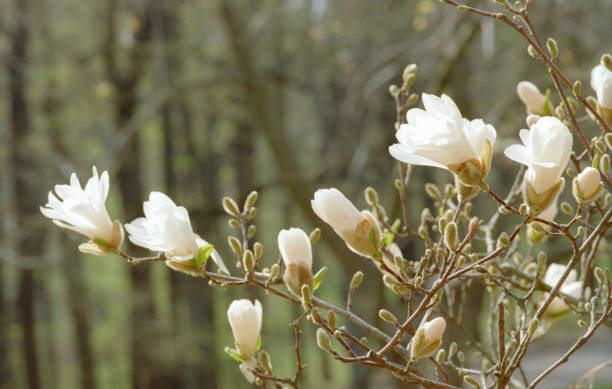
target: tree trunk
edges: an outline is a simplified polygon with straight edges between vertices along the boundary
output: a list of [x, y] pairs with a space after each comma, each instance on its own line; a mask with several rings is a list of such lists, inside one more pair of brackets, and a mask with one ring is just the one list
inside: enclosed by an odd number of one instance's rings
[[[15, 0], [16, 24], [11, 37], [11, 53], [8, 67], [10, 96], [9, 111], [12, 144], [10, 148], [10, 166], [14, 167], [15, 196], [18, 230], [22, 233], [17, 236], [17, 249], [19, 254], [25, 256], [37, 256], [41, 254], [41, 244], [42, 238], [38, 233], [40, 229], [26, 223], [33, 211], [38, 209], [31, 193], [35, 193], [29, 185], [28, 172], [34, 172], [32, 158], [26, 150], [26, 139], [30, 130], [30, 125], [26, 94], [26, 71], [28, 60], [29, 31], [26, 23], [28, 15], [29, 1], [25, 0]], [[30, 389], [37, 389], [41, 387], [34, 322], [35, 301], [33, 297], [34, 281], [33, 269], [22, 269], [19, 276], [18, 309], [18, 319], [22, 329], [23, 355], [28, 384]]]

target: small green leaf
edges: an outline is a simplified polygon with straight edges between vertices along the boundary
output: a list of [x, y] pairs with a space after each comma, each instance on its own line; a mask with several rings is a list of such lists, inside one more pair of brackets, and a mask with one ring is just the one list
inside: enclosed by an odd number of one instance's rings
[[544, 113], [546, 116], [550, 116], [552, 114], [550, 106], [551, 94], [552, 93], [551, 89], [547, 89], [545, 95], [545, 102]]
[[225, 353], [233, 359], [237, 361], [242, 363], [246, 361], [239, 355], [239, 353], [234, 349], [229, 347], [225, 347], [224, 350]]
[[369, 239], [375, 247], [376, 247], [378, 243], [376, 237], [376, 231], [374, 227], [371, 227], [369, 230], [368, 235]]
[[315, 291], [319, 288], [328, 269], [325, 265], [316, 273], [313, 279], [313, 291]]
[[599, 154], [595, 154], [595, 156], [593, 160], [592, 167], [596, 169], [598, 168], [599, 156]]
[[395, 234], [390, 232], [385, 233], [383, 240], [385, 245], [385, 246], [389, 246], [393, 241], [395, 236]]
[[93, 241], [94, 243], [103, 248], [112, 248], [111, 244], [105, 240], [100, 238], [94, 238]]
[[399, 229], [399, 228], [401, 225], [401, 221], [399, 218], [395, 220], [391, 227], [391, 229], [395, 234]]
[[214, 249], [213, 245], [208, 244], [200, 247], [196, 258], [194, 258], [194, 266], [196, 267], [200, 267], [203, 263], [204, 265], [212, 253]]
[[258, 338], [258, 339], [255, 352], [258, 352], [260, 350], [261, 346], [261, 334]]

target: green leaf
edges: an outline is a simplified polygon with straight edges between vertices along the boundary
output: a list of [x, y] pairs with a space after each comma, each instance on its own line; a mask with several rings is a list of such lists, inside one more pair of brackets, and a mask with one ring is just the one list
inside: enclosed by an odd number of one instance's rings
[[315, 291], [319, 288], [328, 269], [325, 265], [316, 273], [313, 279], [313, 291]]
[[386, 232], [383, 238], [383, 239], [385, 246], [388, 246], [393, 242], [395, 234], [390, 232]]
[[399, 229], [399, 228], [401, 225], [401, 221], [398, 217], [394, 222], [391, 227], [391, 229], [395, 234]]
[[194, 263], [193, 263], [195, 267], [199, 267], [203, 264], [205, 265], [206, 262], [212, 253], [214, 249], [213, 245], [208, 244], [200, 247], [196, 258], [194, 258]]
[[552, 115], [551, 108], [550, 109], [551, 93], [551, 89], [546, 89], [545, 96], [545, 103], [544, 112], [545, 116], [549, 116]]
[[592, 167], [596, 169], [598, 168], [599, 156], [600, 155], [596, 153], [594, 158], [593, 160]]
[[257, 343], [255, 352], [257, 353], [260, 350], [261, 346], [261, 335], [259, 335]]
[[111, 244], [105, 240], [100, 238], [94, 238], [93, 241], [94, 243], [103, 248], [112, 248]]
[[233, 359], [237, 361], [242, 363], [246, 361], [239, 355], [239, 353], [234, 349], [229, 347], [225, 347], [224, 350], [225, 353]]
[[369, 239], [375, 247], [376, 247], [378, 243], [376, 237], [376, 231], [374, 227], [371, 227], [369, 230], [368, 235]]

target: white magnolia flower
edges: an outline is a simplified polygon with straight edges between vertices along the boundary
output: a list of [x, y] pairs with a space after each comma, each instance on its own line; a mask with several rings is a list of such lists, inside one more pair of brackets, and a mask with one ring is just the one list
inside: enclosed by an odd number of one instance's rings
[[[468, 185], [477, 185], [479, 181], [485, 178], [488, 173], [490, 166], [492, 148], [496, 138], [496, 131], [494, 127], [485, 123], [480, 119], [470, 121], [462, 117], [459, 110], [451, 98], [444, 94], [440, 97], [423, 93], [422, 98], [425, 110], [414, 108], [407, 112], [407, 124], [403, 124], [396, 133], [396, 137], [399, 143], [390, 146], [389, 151], [393, 157], [403, 162], [418, 165], [432, 166], [447, 169], [458, 175], [463, 182]], [[471, 167], [464, 171], [469, 161]]]
[[[561, 292], [577, 299], [580, 299], [582, 290], [582, 282], [577, 281], [577, 271], [572, 269], [560, 289]], [[566, 269], [566, 266], [553, 263], [547, 269], [543, 282], [552, 288], [554, 288], [562, 276]], [[565, 312], [569, 309], [564, 300], [559, 297], [554, 297], [546, 311], [547, 315], [555, 316]]]
[[280, 230], [278, 237], [278, 244], [281, 255], [286, 267], [286, 270], [283, 278], [286, 285], [292, 293], [297, 296], [301, 296], [301, 287], [306, 284], [312, 289], [313, 278], [312, 271], [312, 250], [310, 240], [304, 231], [298, 228], [291, 228], [288, 230]]
[[106, 246], [116, 248], [123, 242], [123, 230], [118, 222], [112, 222], [105, 205], [109, 189], [109, 175], [105, 170], [100, 177], [95, 166], [93, 166], [93, 175], [87, 182], [83, 189], [75, 172], [70, 175], [70, 185], [55, 185], [55, 194], [51, 191], [48, 195], [48, 202], [45, 206], [40, 208], [41, 213], [52, 220], [58, 226], [75, 231], [88, 237], [100, 244], [88, 243], [80, 246], [80, 250], [99, 254], [103, 253]]
[[573, 179], [572, 190], [573, 194], [576, 200], [580, 203], [591, 201], [597, 198], [601, 192], [602, 186], [601, 178], [599, 170], [592, 167], [587, 167]]
[[532, 114], [543, 115], [550, 114], [551, 112], [550, 106], [547, 107], [546, 102], [546, 96], [542, 93], [537, 86], [530, 82], [526, 81], [520, 81], [517, 86], [517, 93], [520, 99], [525, 105], [528, 113]]
[[[197, 257], [200, 247], [210, 245], [193, 232], [188, 213], [184, 207], [178, 206], [166, 195], [160, 192], [151, 192], [148, 200], [143, 203], [144, 218], [138, 218], [125, 226], [131, 242], [138, 246], [144, 247], [152, 251], [164, 252], [167, 258], [172, 261], [185, 262]], [[211, 255], [213, 260], [222, 271], [229, 273], [218, 253], [214, 249]]]
[[572, 149], [572, 136], [568, 128], [559, 120], [553, 117], [542, 117], [528, 130], [524, 129], [519, 132], [523, 145], [511, 145], [505, 151], [506, 156], [515, 161], [528, 166], [523, 187], [525, 200], [531, 206], [535, 206], [542, 210], [552, 203], [556, 198], [563, 186], [563, 181], [561, 177], [567, 165]]
[[599, 64], [592, 69], [591, 76], [591, 85], [597, 96], [597, 100], [600, 106], [608, 110], [612, 110], [612, 71], [608, 70], [603, 64]]
[[355, 252], [362, 255], [368, 256], [373, 254], [375, 250], [375, 246], [370, 238], [370, 231], [373, 227], [377, 243], [380, 239], [381, 233], [377, 222], [373, 215], [367, 211], [360, 212], [340, 191], [334, 188], [317, 190], [311, 203], [312, 208], [316, 215], [333, 228], [336, 233], [344, 239], [350, 249]]
[[420, 326], [412, 340], [411, 349], [412, 358], [417, 359], [430, 355], [440, 346], [442, 337], [446, 327], [446, 322], [443, 318], [439, 317], [424, 323]]
[[254, 305], [250, 300], [244, 299], [240, 300], [234, 300], [230, 305], [227, 312], [228, 319], [231, 327], [237, 351], [244, 360], [249, 360], [255, 355], [262, 325], [262, 304], [256, 299]]
[[302, 230], [298, 228], [291, 228], [288, 230], [280, 230], [278, 237], [278, 245], [281, 256], [286, 266], [292, 264], [305, 263], [310, 270], [312, 264], [312, 250], [310, 240], [307, 234]]

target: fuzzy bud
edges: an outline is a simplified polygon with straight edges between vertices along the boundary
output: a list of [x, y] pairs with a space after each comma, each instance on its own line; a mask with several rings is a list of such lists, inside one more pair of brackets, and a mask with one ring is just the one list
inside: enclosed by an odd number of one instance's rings
[[601, 193], [602, 185], [600, 174], [598, 170], [591, 167], [587, 167], [573, 179], [572, 186], [572, 194], [578, 203], [585, 203], [596, 199], [599, 195]]
[[323, 328], [318, 328], [316, 332], [316, 337], [318, 346], [322, 349], [329, 352], [332, 352], [329, 336], [328, 335]]

